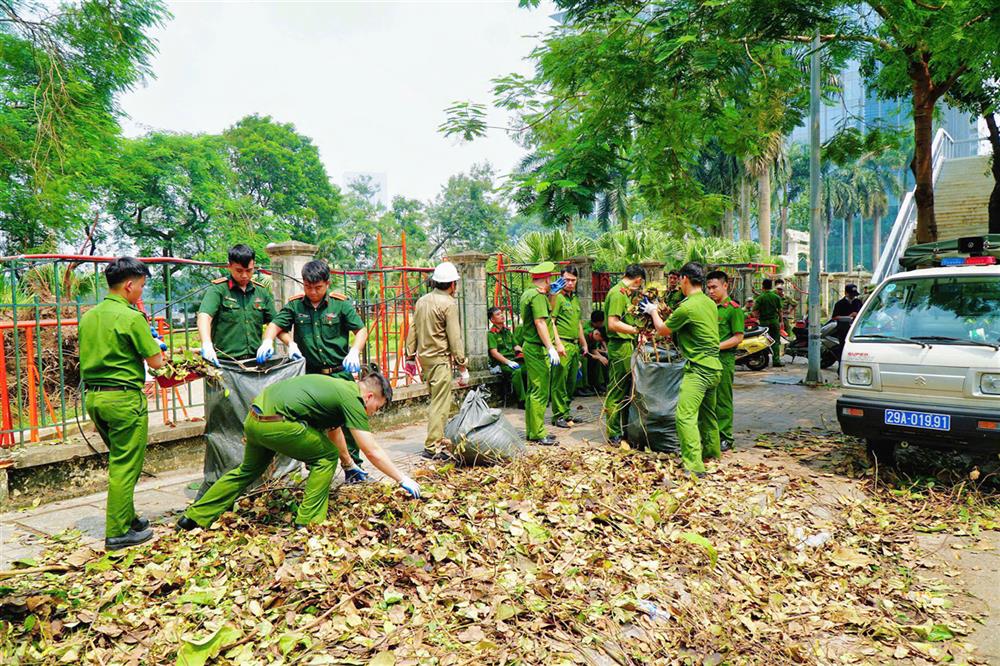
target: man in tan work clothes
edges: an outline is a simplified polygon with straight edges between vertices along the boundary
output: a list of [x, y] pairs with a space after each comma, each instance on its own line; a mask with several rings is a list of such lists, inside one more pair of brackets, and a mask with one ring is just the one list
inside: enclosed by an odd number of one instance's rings
[[416, 304], [412, 322], [407, 334], [405, 352], [408, 361], [415, 356], [419, 359], [424, 381], [428, 384], [430, 397], [427, 435], [425, 441], [424, 456], [433, 458], [446, 451], [448, 443], [444, 436], [444, 429], [450, 410], [452, 399], [452, 381], [451, 360], [457, 365], [460, 373], [460, 384], [465, 385], [469, 378], [457, 302], [454, 296], [459, 276], [456, 268], [451, 262], [443, 262], [436, 267], [431, 278], [432, 291], [420, 298]]

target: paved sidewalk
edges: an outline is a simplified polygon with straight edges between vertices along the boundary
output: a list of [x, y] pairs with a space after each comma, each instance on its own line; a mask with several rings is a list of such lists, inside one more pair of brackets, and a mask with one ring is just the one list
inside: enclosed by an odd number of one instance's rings
[[[837, 391], [831, 388], [808, 389], [801, 385], [767, 382], [792, 380], [805, 375], [805, 364], [800, 364], [780, 369], [756, 372], [741, 369], [737, 372], [735, 433], [738, 448], [752, 447], [756, 434], [813, 426], [836, 427], [834, 408]], [[96, 548], [103, 548], [105, 491], [42, 505], [35, 508], [0, 514], [0, 569], [7, 569], [18, 559], [33, 557], [43, 550], [45, 539], [68, 530], [80, 530], [85, 543]], [[201, 469], [187, 469], [144, 479], [138, 484], [135, 497], [138, 512], [152, 521], [157, 530], [171, 529], [177, 513], [185, 508], [193, 499], [202, 477]], [[419, 464], [426, 424], [421, 422], [376, 433], [380, 443], [403, 470], [411, 470]], [[600, 419], [601, 402], [597, 397], [574, 400], [575, 415], [586, 422], [569, 431], [552, 429], [564, 445], [573, 446], [604, 441]], [[507, 409], [505, 413], [512, 423], [523, 432], [524, 426], [523, 410]], [[367, 465], [378, 481], [383, 476]], [[826, 377], [833, 382], [836, 376], [830, 372]]]

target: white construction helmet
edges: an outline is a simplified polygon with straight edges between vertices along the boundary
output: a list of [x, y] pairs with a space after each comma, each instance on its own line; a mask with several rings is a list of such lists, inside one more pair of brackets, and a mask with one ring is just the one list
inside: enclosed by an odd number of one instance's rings
[[438, 283], [451, 283], [459, 280], [459, 275], [457, 269], [453, 263], [446, 261], [437, 265], [434, 270], [431, 277], [432, 280]]

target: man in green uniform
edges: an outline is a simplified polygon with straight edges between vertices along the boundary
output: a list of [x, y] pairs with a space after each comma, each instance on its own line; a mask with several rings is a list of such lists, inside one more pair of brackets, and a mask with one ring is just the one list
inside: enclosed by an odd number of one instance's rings
[[109, 264], [104, 273], [110, 291], [101, 303], [84, 313], [79, 324], [80, 371], [86, 393], [85, 408], [108, 449], [108, 493], [106, 507], [105, 547], [114, 550], [145, 542], [153, 536], [148, 520], [137, 517], [134, 506], [134, 488], [141, 473], [147, 442], [147, 401], [143, 391], [145, 380], [144, 360], [152, 369], [161, 368], [166, 346], [154, 339], [149, 323], [135, 305], [141, 298], [143, 287], [150, 274], [146, 266], [133, 257], [120, 257]]
[[630, 264], [626, 269], [622, 280], [609, 290], [604, 303], [604, 310], [607, 321], [608, 338], [607, 343], [609, 364], [608, 369], [608, 382], [603, 411], [606, 421], [606, 434], [612, 445], [621, 442], [627, 416], [627, 408], [631, 393], [631, 359], [635, 346], [635, 340], [639, 333], [636, 317], [632, 313], [632, 294], [641, 288], [646, 276], [645, 270], [639, 264]]
[[721, 453], [716, 408], [716, 392], [722, 368], [719, 358], [719, 324], [716, 304], [702, 290], [706, 275], [701, 264], [690, 262], [681, 268], [679, 286], [685, 298], [664, 323], [659, 315], [656, 302], [643, 305], [644, 311], [651, 316], [657, 333], [664, 336], [671, 335], [686, 361], [676, 408], [676, 426], [684, 468], [699, 477], [705, 474], [704, 459], [720, 457]]
[[767, 327], [773, 341], [772, 350], [772, 359], [773, 367], [782, 367], [781, 349], [780, 323], [783, 307], [782, 299], [772, 290], [773, 283], [771, 279], [765, 278], [762, 283], [762, 291], [755, 299], [755, 308], [760, 325]]
[[527, 393], [525, 403], [526, 436], [529, 441], [544, 445], [557, 445], [556, 438], [548, 434], [545, 428], [544, 419], [550, 396], [552, 367], [560, 364], [564, 349], [558, 335], [551, 324], [550, 296], [557, 295], [564, 283], [561, 279], [551, 284], [548, 279], [556, 270], [554, 262], [543, 262], [530, 269], [532, 286], [522, 293], [520, 303], [521, 325], [523, 333], [523, 351], [527, 376]]
[[665, 301], [672, 312], [677, 307], [684, 298], [684, 296], [679, 287], [680, 272], [676, 270], [671, 270], [668, 274], [668, 292]]
[[[242, 360], [254, 357], [261, 342], [264, 325], [272, 321], [275, 315], [273, 297], [267, 288], [252, 279], [255, 269], [255, 253], [248, 245], [239, 244], [231, 248], [228, 253], [230, 277], [213, 280], [212, 285], [205, 293], [197, 317], [197, 325], [202, 346], [201, 353], [207, 361], [218, 364], [218, 353], [232, 360]], [[289, 335], [285, 333], [278, 337], [289, 347], [289, 353], [292, 358], [301, 358], [301, 354]]]
[[525, 398], [524, 373], [520, 363], [516, 360], [517, 354], [521, 351], [519, 346], [514, 343], [514, 333], [506, 324], [503, 311], [498, 307], [491, 307], [488, 311], [488, 318], [490, 325], [488, 336], [488, 351], [490, 358], [491, 366], [503, 374], [513, 391], [519, 405], [523, 404]]
[[373, 465], [396, 482], [414, 498], [420, 498], [420, 488], [414, 481], [400, 472], [377, 443], [371, 432], [369, 418], [384, 406], [391, 403], [392, 390], [384, 376], [374, 371], [356, 381], [317, 375], [295, 377], [272, 384], [254, 399], [244, 425], [246, 446], [242, 463], [216, 481], [208, 491], [188, 508], [178, 522], [178, 527], [188, 530], [198, 527], [208, 528], [223, 512], [232, 507], [237, 497], [266, 470], [276, 453], [305, 462], [309, 470], [303, 498], [294, 521], [297, 527], [323, 522], [327, 515], [331, 483], [339, 461], [351, 465], [343, 432], [348, 429]]
[[584, 323], [584, 333], [586, 338], [587, 346], [585, 381], [586, 395], [596, 395], [603, 394], [606, 389], [609, 364], [607, 354], [605, 316], [603, 310], [592, 310], [589, 322]]
[[[282, 333], [292, 331], [296, 351], [305, 357], [307, 374], [322, 374], [350, 380], [361, 368], [360, 356], [367, 340], [367, 330], [353, 303], [346, 295], [330, 290], [330, 269], [324, 261], [311, 261], [304, 265], [301, 272], [304, 293], [290, 299], [267, 326], [256, 354], [257, 364], [263, 364], [274, 355], [274, 339]], [[348, 483], [356, 483], [362, 480], [357, 472], [362, 462], [358, 446], [347, 431], [344, 435], [355, 466], [344, 470]], [[353, 345], [349, 344], [351, 332], [355, 335]]]
[[428, 427], [423, 453], [425, 457], [436, 458], [446, 453], [450, 444], [444, 436], [444, 429], [452, 405], [452, 360], [459, 367], [459, 384], [465, 386], [470, 379], [455, 294], [459, 277], [457, 269], [451, 262], [443, 262], [434, 269], [431, 278], [432, 291], [419, 299], [415, 306], [412, 321], [406, 337], [405, 352], [408, 364], [419, 358], [423, 379], [428, 385], [430, 401], [428, 417]]
[[735, 373], [735, 351], [744, 338], [744, 313], [738, 303], [728, 297], [728, 276], [722, 271], [708, 272], [706, 283], [707, 294], [717, 305], [719, 325], [719, 354], [722, 370], [716, 397], [721, 451], [731, 450], [734, 442], [733, 425], [734, 408], [733, 393], [733, 384]]
[[564, 282], [563, 288], [555, 297], [554, 313], [555, 329], [566, 353], [561, 355], [560, 364], [551, 368], [551, 384], [552, 422], [556, 427], [567, 428], [574, 424], [570, 410], [570, 404], [576, 391], [578, 373], [581, 368], [581, 355], [585, 357], [588, 353], [588, 347], [581, 320], [582, 315], [580, 301], [576, 293], [578, 270], [573, 266], [565, 266], [562, 270], [561, 277]]
[[786, 337], [791, 334], [791, 328], [790, 324], [794, 321], [794, 316], [797, 305], [795, 298], [785, 292], [785, 279], [779, 278], [774, 281], [774, 292], [778, 295], [782, 302], [782, 314], [780, 322], [781, 329], [785, 332]]

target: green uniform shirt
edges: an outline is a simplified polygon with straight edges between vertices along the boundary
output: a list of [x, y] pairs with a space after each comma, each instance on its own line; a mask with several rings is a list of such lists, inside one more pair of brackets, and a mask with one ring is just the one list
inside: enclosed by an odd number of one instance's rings
[[[739, 304], [732, 300], [729, 300], [725, 302], [717, 305], [719, 336], [720, 343], [738, 333], [743, 333], [745, 330], [745, 318], [744, 313]], [[736, 347], [721, 351], [720, 353], [735, 353]]]
[[771, 322], [780, 320], [782, 312], [782, 300], [776, 293], [770, 290], [766, 290], [759, 294], [755, 301], [755, 308], [759, 315], [760, 322]]
[[293, 330], [293, 338], [305, 357], [308, 372], [341, 365], [350, 348], [350, 334], [360, 330], [365, 326], [351, 300], [337, 292], [332, 292], [315, 307], [305, 295], [292, 298], [273, 319], [273, 323], [284, 331]]
[[[488, 350], [496, 350], [503, 356], [509, 360], [515, 360], [515, 344], [513, 331], [506, 327], [501, 327], [492, 326], [488, 333]], [[497, 361], [490, 356], [490, 365], [497, 365]]]
[[631, 314], [632, 304], [631, 290], [623, 281], [621, 281], [608, 292], [604, 304], [608, 339], [613, 340], [633, 340], [635, 336], [613, 332], [610, 327], [610, 320], [612, 316], [616, 316], [625, 323], [633, 326], [637, 325], [636, 318]]
[[254, 356], [261, 343], [264, 325], [272, 321], [275, 315], [274, 301], [271, 292], [258, 283], [251, 281], [244, 292], [229, 278], [220, 278], [213, 281], [211, 286], [206, 292], [198, 312], [212, 316], [211, 332], [213, 344], [220, 354], [237, 359], [242, 359]]
[[579, 344], [580, 323], [582, 311], [579, 298], [574, 294], [569, 297], [561, 293], [556, 296], [555, 323], [556, 329], [562, 341]]
[[671, 310], [675, 309], [684, 300], [684, 296], [678, 287], [670, 291], [665, 299], [666, 303]]
[[359, 386], [355, 381], [336, 378], [323, 375], [303, 375], [274, 383], [266, 388], [252, 403], [266, 415], [278, 414], [290, 420], [303, 422], [316, 429], [324, 431], [340, 427], [357, 430], [370, 431], [369, 421], [360, 392]]
[[161, 351], [158, 342], [153, 338], [146, 317], [121, 296], [110, 294], [99, 304], [82, 315], [78, 331], [81, 376], [86, 386], [113, 386], [134, 389], [142, 389], [145, 382], [144, 359], [157, 355]]
[[550, 314], [548, 296], [540, 292], [532, 285], [530, 288], [523, 292], [521, 296], [520, 309], [522, 321], [523, 337], [523, 342], [541, 345], [542, 342], [535, 325], [534, 320], [539, 319], [550, 320]]
[[686, 361], [708, 368], [719, 369], [723, 368], [719, 359], [719, 322], [716, 303], [703, 293], [699, 292], [687, 296], [674, 311], [665, 323], [672, 332], [672, 336]]

